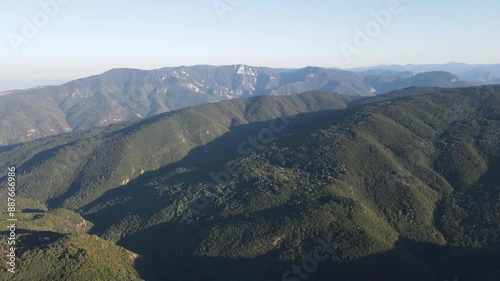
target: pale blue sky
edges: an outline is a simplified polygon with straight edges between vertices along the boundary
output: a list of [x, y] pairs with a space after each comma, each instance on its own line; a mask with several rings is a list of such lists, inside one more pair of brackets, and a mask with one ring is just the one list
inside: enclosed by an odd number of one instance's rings
[[[22, 35], [23, 16], [31, 20], [36, 13], [42, 11], [39, 2], [47, 2], [52, 0], [1, 0], [0, 8], [0, 80], [13, 79], [67, 79], [99, 73], [111, 68], [126, 67], [149, 69], [165, 66], [204, 64], [222, 65], [239, 63], [277, 67], [300, 67], [311, 65], [330, 67], [352, 67], [379, 64], [437, 63], [458, 62], [491, 64], [500, 62], [500, 16], [500, 1], [494, 0], [475, 1], [471, 0], [400, 0], [403, 11], [393, 17], [389, 26], [382, 28], [380, 34], [372, 39], [371, 43], [347, 61], [340, 48], [342, 41], [353, 45], [356, 27], [362, 28], [373, 19], [370, 12], [386, 9], [390, 0], [240, 0], [241, 4], [225, 14], [222, 21], [213, 6], [213, 0], [73, 0], [60, 7], [60, 11], [27, 43], [19, 45], [19, 52], [15, 52], [9, 40], [12, 34]], [[222, 2], [239, 2], [235, 0], [218, 0]]]

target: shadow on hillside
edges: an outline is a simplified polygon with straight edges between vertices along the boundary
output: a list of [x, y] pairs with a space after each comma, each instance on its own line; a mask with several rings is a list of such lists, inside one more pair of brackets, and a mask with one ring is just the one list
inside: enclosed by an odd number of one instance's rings
[[[286, 255], [281, 248], [256, 258], [200, 257], [195, 255], [206, 234], [207, 226], [220, 222], [213, 220], [209, 221], [202, 219], [189, 225], [175, 221], [146, 228], [139, 232], [120, 240], [119, 244], [150, 259], [161, 280], [281, 280], [282, 274], [294, 265], [301, 265], [301, 260], [288, 261], [281, 258]], [[170, 185], [179, 184], [185, 187], [201, 182], [210, 182], [209, 171], [222, 171], [227, 161], [236, 159], [238, 144], [255, 135], [263, 128], [268, 128], [268, 121], [253, 124], [238, 126], [205, 146], [193, 149], [185, 158], [155, 171], [148, 172], [124, 186], [108, 191], [100, 198], [83, 209], [89, 214], [83, 217], [95, 223], [91, 233], [102, 234], [114, 222], [118, 222], [132, 215], [136, 215], [134, 223], [138, 221], [147, 221], [169, 204], [174, 204], [176, 199], [182, 199], [187, 193], [178, 193], [176, 198], [163, 198], [161, 189], [168, 189]], [[485, 281], [500, 280], [500, 266], [497, 261], [500, 260], [500, 251], [498, 247], [490, 249], [475, 249], [457, 248], [417, 242], [401, 239], [393, 250], [350, 261], [328, 261], [320, 264], [318, 270], [306, 280], [350, 280], [354, 281], [429, 280], [460, 280]], [[278, 135], [277, 143], [290, 141], [289, 134], [293, 131], [293, 138], [299, 138], [315, 130], [327, 128], [335, 124], [331, 119], [340, 120], [351, 114], [351, 109], [335, 112], [304, 114], [293, 120], [286, 130]], [[180, 167], [194, 170], [172, 175], [161, 180], [161, 188], [150, 182]], [[139, 260], [136, 269], [146, 278], [145, 266], [140, 264], [145, 260]], [[307, 127], [302, 124], [311, 124], [311, 120], [315, 121], [315, 126]], [[209, 214], [213, 211], [208, 208], [202, 211]], [[127, 229], [121, 229], [122, 233], [126, 233]], [[302, 280], [289, 278], [294, 281]]]
[[[90, 233], [101, 235], [111, 222], [116, 222], [135, 212], [140, 213], [153, 213], [168, 204], [173, 203], [175, 198], [167, 198], [165, 202], [160, 200], [163, 188], [180, 183], [184, 186], [195, 186], [199, 183], [206, 183], [213, 182], [209, 175], [210, 172], [216, 172], [224, 171], [226, 165], [229, 161], [239, 159], [238, 146], [244, 141], [248, 143], [248, 137], [257, 137], [260, 130], [270, 128], [270, 121], [235, 126], [227, 133], [217, 138], [206, 145], [192, 149], [185, 157], [178, 161], [154, 171], [150, 171], [132, 180], [125, 186], [118, 187], [108, 191], [98, 199], [82, 208], [83, 217], [95, 224]], [[354, 113], [352, 109], [305, 113], [294, 116], [288, 117], [290, 122], [282, 132], [276, 133], [274, 141], [282, 143], [293, 141], [290, 136], [293, 131], [293, 139], [299, 139], [306, 136], [316, 130], [326, 129]], [[162, 189], [151, 183], [152, 179], [157, 179], [179, 168], [192, 169], [187, 172], [177, 174], [161, 179]], [[110, 206], [107, 202], [114, 202], [118, 198], [128, 198], [121, 203]], [[281, 119], [275, 119], [277, 126], [281, 126]], [[268, 143], [264, 148], [270, 147]], [[312, 128], [310, 124], [316, 124]]]
[[45, 213], [45, 211], [41, 209], [37, 209], [29, 208], [27, 209], [22, 209], [22, 213], [30, 213], [32, 214]]
[[[16, 229], [16, 255], [20, 256], [27, 250], [38, 248], [42, 249], [48, 245], [56, 241], [65, 235], [59, 233], [47, 231], [33, 231], [21, 229]], [[5, 232], [1, 231], [0, 234], [1, 237], [8, 237], [9, 232]]]
[[[500, 276], [500, 246], [481, 249], [469, 249], [445, 246], [427, 243], [422, 243], [401, 239], [395, 246], [393, 250], [349, 261], [340, 261], [330, 258], [326, 261], [318, 263], [318, 269], [308, 274], [307, 280], [369, 281], [440, 281], [449, 280], [478, 281], [498, 281]], [[216, 257], [200, 257], [191, 254], [197, 251], [204, 232], [204, 223], [194, 223], [189, 225], [174, 223], [165, 223], [144, 230], [130, 237], [121, 240], [119, 244], [152, 259], [152, 263], [159, 280], [215, 280], [219, 281], [230, 280], [246, 281], [255, 280], [263, 281], [270, 280], [306, 280], [291, 273], [287, 279], [282, 279], [283, 273], [295, 265], [302, 266], [302, 260], [283, 260], [284, 249], [280, 248], [254, 258]]]
[[499, 174], [500, 168], [500, 157], [495, 159], [489, 164], [489, 168], [487, 172], [483, 175], [479, 181], [480, 182], [487, 185], [498, 185], [499, 182], [500, 184], [500, 172]]
[[65, 147], [70, 146], [76, 143], [77, 142], [68, 142], [70, 143], [63, 144], [41, 152], [37, 153], [26, 162], [21, 165], [18, 169], [19, 170], [24, 171], [28, 171], [32, 168], [38, 165], [40, 164], [38, 163], [43, 163], [43, 160], [48, 159], [52, 157], [58, 153], [59, 151]]
[[12, 144], [14, 145], [10, 145], [0, 146], [0, 153], [2, 153], [10, 150], [22, 144]]

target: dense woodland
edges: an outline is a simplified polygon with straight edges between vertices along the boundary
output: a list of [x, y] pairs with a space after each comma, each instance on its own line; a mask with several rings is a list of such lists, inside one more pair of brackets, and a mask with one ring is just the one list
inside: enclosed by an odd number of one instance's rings
[[[1, 280], [281, 280], [286, 271], [312, 257], [318, 237], [333, 244], [332, 253], [306, 280], [394, 280], [437, 281], [448, 279], [488, 281], [500, 280], [500, 176], [500, 85], [451, 89], [413, 87], [379, 96], [366, 98], [318, 92], [286, 96], [265, 96], [249, 99], [238, 99], [177, 110], [140, 121], [119, 124], [45, 138], [3, 149], [0, 155], [0, 171], [8, 166], [18, 166], [21, 226], [19, 273], [12, 277], [0, 271]], [[273, 133], [273, 138], [259, 143], [250, 153], [241, 153], [240, 146], [251, 147], [249, 138], [262, 136], [274, 124], [284, 124], [283, 129]], [[236, 171], [226, 178], [219, 175], [228, 169]], [[297, 275], [290, 275], [291, 280], [304, 280]]]

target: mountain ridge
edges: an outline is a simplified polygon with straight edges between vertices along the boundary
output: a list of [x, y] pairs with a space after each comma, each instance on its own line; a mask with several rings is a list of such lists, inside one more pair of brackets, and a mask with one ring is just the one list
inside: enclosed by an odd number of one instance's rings
[[[150, 259], [158, 279], [180, 280], [206, 278], [217, 280], [277, 280], [292, 266], [310, 257], [318, 237], [335, 245], [332, 257], [320, 265], [312, 280], [331, 278], [365, 281], [369, 279], [431, 281], [458, 276], [466, 280], [489, 280], [499, 275], [500, 267], [490, 262], [499, 256], [499, 203], [500, 187], [494, 172], [500, 160], [500, 85], [455, 89], [425, 88], [414, 87], [375, 97], [354, 98], [322, 92], [283, 96], [264, 96], [251, 99], [238, 99], [165, 113], [145, 120], [51, 137], [20, 145], [0, 154], [1, 163], [18, 165], [24, 188], [19, 195], [55, 208], [70, 208], [94, 225], [90, 232]], [[239, 144], [270, 126], [270, 121], [285, 116], [290, 123], [260, 150], [247, 154], [238, 152]], [[236, 163], [241, 171], [214, 185], [211, 172], [218, 174]], [[185, 211], [197, 207], [190, 220], [184, 221]], [[114, 177], [116, 185], [110, 188], [109, 179]], [[453, 266], [454, 262], [468, 267]], [[178, 157], [164, 158], [174, 153]], [[127, 177], [135, 167], [135, 174]], [[118, 161], [114, 155], [123, 155]]]
[[409, 71], [417, 73], [420, 73], [432, 71], [444, 71], [452, 73], [467, 81], [477, 84], [500, 84], [500, 64], [471, 64], [452, 62], [453, 63], [441, 64], [415, 64], [399, 65], [395, 64], [389, 65], [379, 65], [367, 67], [361, 67], [346, 69], [351, 71], [360, 72], [374, 70], [386, 70], [402, 72], [403, 71]]
[[[32, 140], [51, 135], [97, 127], [121, 122], [138, 120], [181, 108], [240, 97], [244, 98], [262, 95], [274, 95], [297, 94], [308, 91], [317, 90], [357, 96], [371, 96], [388, 92], [412, 85], [411, 81], [405, 83], [398, 73], [372, 74], [369, 78], [354, 72], [316, 67], [308, 67], [300, 69], [280, 69], [242, 65], [218, 66], [201, 66], [160, 68], [156, 70], [144, 70], [125, 68], [109, 70], [102, 74], [74, 80], [59, 86], [48, 86], [16, 91], [0, 97], [0, 145], [8, 145]], [[463, 87], [465, 83], [450, 83], [432, 75], [419, 84], [425, 86]]]

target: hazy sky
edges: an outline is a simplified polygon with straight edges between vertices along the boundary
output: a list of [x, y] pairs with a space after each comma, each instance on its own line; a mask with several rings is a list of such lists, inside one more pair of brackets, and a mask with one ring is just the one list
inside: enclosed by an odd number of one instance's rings
[[[355, 47], [355, 28], [364, 29], [374, 18], [371, 11], [386, 10], [391, 0], [213, 0], [69, 0], [54, 13], [47, 14], [40, 4], [57, 0], [1, 0], [0, 8], [0, 80], [15, 79], [67, 79], [99, 73], [111, 68], [124, 67], [150, 69], [167, 66], [206, 64], [221, 65], [238, 63], [279, 67], [301, 67], [309, 65], [344, 68], [380, 64], [436, 63], [457, 62], [490, 64], [500, 62], [500, 16], [500, 0], [475, 1], [469, 0], [400, 0], [401, 12], [392, 15], [389, 23], [374, 32], [370, 42], [347, 60], [340, 47], [343, 42]], [[217, 12], [213, 3], [218, 3], [219, 10], [233, 5], [230, 10]], [[25, 27], [32, 24], [38, 32]]]

